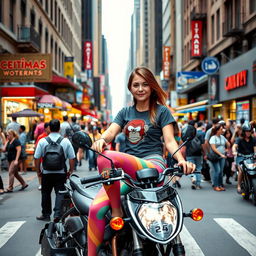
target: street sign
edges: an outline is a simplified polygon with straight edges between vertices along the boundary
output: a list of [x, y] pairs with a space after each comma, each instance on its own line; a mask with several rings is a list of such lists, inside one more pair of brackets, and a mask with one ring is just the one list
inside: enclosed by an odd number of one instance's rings
[[213, 57], [208, 57], [204, 58], [201, 64], [202, 71], [207, 74], [214, 74], [219, 70], [220, 64], [217, 58]]

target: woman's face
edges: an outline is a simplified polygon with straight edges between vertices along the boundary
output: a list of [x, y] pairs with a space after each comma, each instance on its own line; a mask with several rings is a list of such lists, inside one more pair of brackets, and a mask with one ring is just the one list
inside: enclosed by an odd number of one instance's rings
[[138, 102], [144, 102], [149, 100], [151, 94], [151, 90], [150, 86], [146, 80], [140, 76], [135, 74], [134, 78], [133, 78], [130, 90], [133, 96], [137, 101]]
[[12, 140], [14, 137], [12, 133], [11, 132], [7, 132], [7, 138], [10, 140]]
[[217, 135], [219, 135], [223, 134], [223, 127], [221, 126], [217, 131]]

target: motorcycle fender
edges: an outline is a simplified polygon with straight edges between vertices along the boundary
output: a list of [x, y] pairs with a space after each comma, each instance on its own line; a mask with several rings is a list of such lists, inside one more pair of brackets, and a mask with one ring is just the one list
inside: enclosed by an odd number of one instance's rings
[[66, 220], [65, 225], [65, 229], [71, 233], [74, 233], [74, 235], [73, 235], [76, 240], [80, 245], [81, 247], [85, 247], [86, 242], [87, 226], [84, 226], [82, 221], [79, 216], [78, 218], [77, 216], [75, 217], [71, 217], [67, 219]]

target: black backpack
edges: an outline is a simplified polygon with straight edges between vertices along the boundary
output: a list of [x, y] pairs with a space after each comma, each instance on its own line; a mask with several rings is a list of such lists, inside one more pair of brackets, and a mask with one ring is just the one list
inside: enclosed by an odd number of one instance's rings
[[190, 153], [193, 154], [200, 152], [201, 152], [201, 147], [202, 143], [200, 139], [199, 139], [197, 135], [190, 143], [189, 148]]
[[60, 144], [63, 139], [63, 137], [59, 137], [57, 141], [56, 142], [52, 141], [49, 137], [47, 137], [45, 138], [48, 143], [48, 144], [45, 148], [45, 153], [43, 159], [43, 168], [44, 170], [55, 171], [65, 169], [66, 171], [66, 167], [65, 162], [66, 161], [64, 152], [63, 148]]

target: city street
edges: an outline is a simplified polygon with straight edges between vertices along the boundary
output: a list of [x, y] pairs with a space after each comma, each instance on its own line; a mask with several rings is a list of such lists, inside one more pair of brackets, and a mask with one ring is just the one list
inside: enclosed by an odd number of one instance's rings
[[[216, 192], [212, 190], [210, 183], [206, 182], [202, 183], [202, 190], [191, 190], [190, 186], [190, 182], [187, 177], [183, 177], [181, 181], [182, 188], [178, 190], [183, 203], [184, 211], [187, 212], [196, 207], [202, 208], [205, 214], [204, 219], [200, 222], [195, 222], [191, 219], [185, 219], [185, 224], [182, 231], [182, 238], [186, 251], [186, 255], [192, 255], [199, 256], [203, 255], [210, 256], [220, 255], [227, 256], [237, 256], [256, 255], [256, 235], [255, 206], [249, 201], [244, 201], [236, 192], [235, 183], [232, 179], [232, 185], [226, 185], [226, 192]], [[37, 188], [38, 184], [35, 172], [30, 172], [24, 176], [30, 186], [24, 191], [18, 192], [19, 187], [15, 188], [13, 193], [1, 195], [0, 200], [0, 255], [17, 256], [31, 256], [40, 255], [40, 246], [38, 243], [40, 231], [44, 226], [45, 222], [37, 221], [35, 217], [40, 214], [40, 193]], [[82, 167], [79, 167], [77, 173], [80, 177], [93, 174], [88, 171], [87, 163], [84, 161]], [[7, 171], [2, 174], [5, 184], [7, 181]]]

